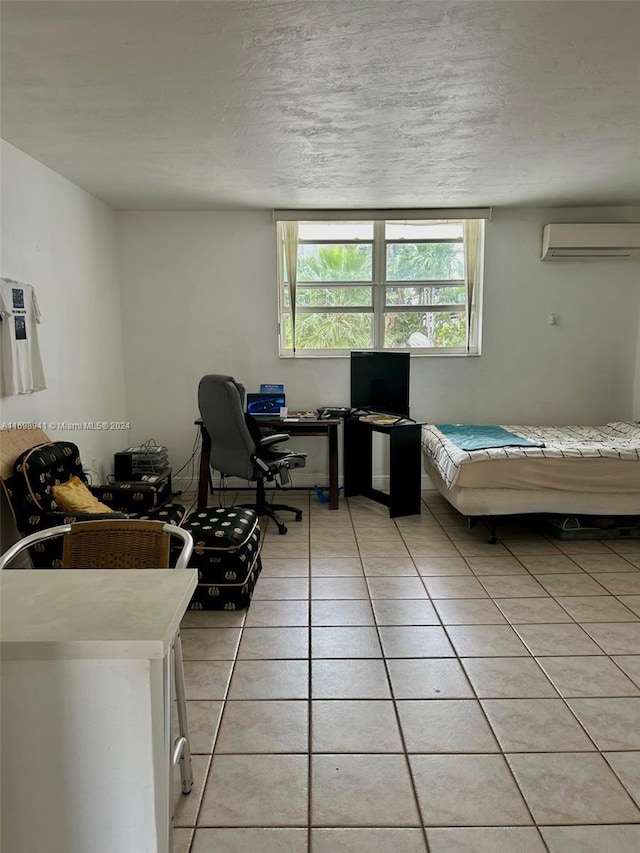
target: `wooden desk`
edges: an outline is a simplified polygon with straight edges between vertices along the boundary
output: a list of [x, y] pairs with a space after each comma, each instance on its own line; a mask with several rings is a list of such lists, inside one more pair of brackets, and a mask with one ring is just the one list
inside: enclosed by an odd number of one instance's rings
[[[296, 421], [284, 421], [280, 419], [268, 420], [260, 419], [259, 423], [261, 427], [273, 428], [280, 432], [288, 434], [292, 437], [321, 436], [327, 436], [328, 440], [329, 464], [329, 509], [337, 510], [339, 506], [338, 493], [338, 429], [341, 419], [337, 418], [319, 419], [315, 418], [302, 418]], [[198, 485], [198, 508], [206, 507], [208, 501], [210, 477], [210, 462], [211, 440], [208, 432], [200, 418], [194, 422], [200, 427], [202, 439]], [[292, 412], [291, 417], [296, 415]]]

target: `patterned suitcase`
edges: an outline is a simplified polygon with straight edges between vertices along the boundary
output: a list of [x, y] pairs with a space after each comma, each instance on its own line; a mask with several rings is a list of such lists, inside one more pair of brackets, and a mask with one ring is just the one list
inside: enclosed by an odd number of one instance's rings
[[190, 610], [238, 610], [249, 606], [254, 587], [261, 570], [260, 549], [260, 529], [257, 514], [253, 510], [239, 507], [197, 509], [191, 514], [181, 526], [192, 534], [194, 541], [194, 551], [189, 565], [198, 569], [198, 584], [189, 606]]

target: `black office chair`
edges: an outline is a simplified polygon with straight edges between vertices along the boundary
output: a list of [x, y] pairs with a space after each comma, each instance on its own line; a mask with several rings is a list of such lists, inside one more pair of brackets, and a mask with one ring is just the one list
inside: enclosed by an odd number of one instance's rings
[[255, 503], [239, 505], [253, 509], [261, 516], [268, 516], [274, 520], [280, 534], [286, 534], [287, 528], [275, 513], [285, 511], [294, 512], [296, 522], [302, 519], [302, 511], [296, 507], [266, 502], [265, 481], [275, 482], [276, 488], [290, 482], [289, 469], [305, 467], [307, 454], [294, 452], [288, 449], [273, 447], [290, 438], [286, 433], [263, 436], [257, 421], [244, 412], [244, 387], [229, 376], [214, 374], [205, 376], [199, 382], [198, 395], [199, 410], [205, 427], [211, 438], [210, 465], [224, 475], [237, 477], [256, 482], [257, 487]]

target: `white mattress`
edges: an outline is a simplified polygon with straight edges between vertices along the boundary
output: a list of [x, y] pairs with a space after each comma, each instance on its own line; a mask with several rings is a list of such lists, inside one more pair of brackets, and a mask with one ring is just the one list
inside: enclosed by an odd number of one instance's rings
[[626, 493], [640, 492], [640, 424], [629, 422], [612, 422], [603, 426], [593, 427], [578, 426], [546, 427], [504, 425], [505, 429], [526, 439], [544, 443], [545, 447], [500, 447], [470, 451], [462, 450], [433, 425], [423, 425], [422, 440], [425, 458], [438, 472], [444, 486], [449, 489], [454, 487], [528, 489], [551, 489], [577, 492]]

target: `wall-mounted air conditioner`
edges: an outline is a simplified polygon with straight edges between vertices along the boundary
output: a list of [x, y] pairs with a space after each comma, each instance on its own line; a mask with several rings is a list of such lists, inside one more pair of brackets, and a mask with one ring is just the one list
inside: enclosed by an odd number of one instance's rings
[[640, 223], [608, 223], [598, 224], [591, 223], [587, 224], [548, 224], [543, 227], [541, 260], [582, 260], [631, 258], [640, 256]]

